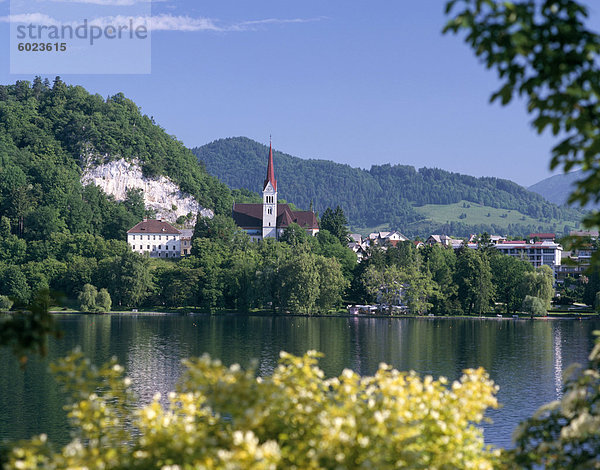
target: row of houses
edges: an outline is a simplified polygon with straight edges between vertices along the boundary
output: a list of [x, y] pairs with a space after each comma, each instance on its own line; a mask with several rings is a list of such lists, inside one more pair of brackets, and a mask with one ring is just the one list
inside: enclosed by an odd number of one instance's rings
[[[489, 244], [505, 255], [516, 257], [530, 262], [534, 267], [549, 266], [553, 271], [558, 282], [563, 282], [567, 276], [579, 277], [589, 267], [594, 247], [591, 245], [566, 252], [561, 245], [556, 242], [556, 233], [531, 233], [526, 240], [509, 240], [505, 237], [492, 234], [489, 238]], [[375, 232], [364, 238], [359, 234], [351, 234], [349, 246], [357, 255], [359, 262], [369, 255], [369, 248], [376, 246], [384, 250], [391, 246], [396, 246], [399, 242], [410, 241], [398, 231], [393, 232]], [[436, 245], [457, 250], [465, 247], [476, 250], [479, 246], [479, 236], [473, 235], [466, 240], [451, 237], [444, 234], [433, 234], [427, 238], [425, 242], [415, 241], [413, 242], [417, 248]], [[569, 235], [573, 237], [585, 237], [595, 241], [599, 236], [597, 231], [572, 231]]]
[[376, 246], [384, 250], [391, 246], [395, 247], [399, 243], [409, 241], [409, 239], [401, 233], [397, 231], [384, 231], [380, 232], [372, 232], [366, 237], [364, 237], [360, 234], [353, 233], [349, 235], [349, 247], [357, 256], [359, 263], [363, 259], [368, 256], [369, 249]]

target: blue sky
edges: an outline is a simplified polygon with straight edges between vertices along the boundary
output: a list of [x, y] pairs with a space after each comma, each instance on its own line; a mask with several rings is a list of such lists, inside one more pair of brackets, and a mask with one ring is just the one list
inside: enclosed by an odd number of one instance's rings
[[[137, 103], [143, 111], [191, 148], [219, 138], [243, 135], [267, 144], [271, 133], [276, 149], [305, 158], [323, 158], [362, 167], [386, 163], [436, 167], [477, 176], [498, 176], [527, 186], [549, 176], [551, 136], [538, 136], [531, 128], [522, 102], [506, 107], [489, 104], [489, 96], [498, 84], [494, 75], [482, 66], [458, 36], [442, 36], [444, 1], [434, 0], [415, 2], [398, 1], [314, 0], [293, 1], [269, 0], [167, 0], [152, 3], [152, 12], [162, 26], [152, 33], [152, 73], [147, 75], [61, 75], [67, 83], [80, 84], [92, 92], [107, 96], [122, 92]], [[12, 83], [18, 79], [33, 79], [30, 75], [9, 75], [9, 26], [2, 18], [10, 14], [9, 0], [0, 0], [0, 38], [5, 47], [0, 48], [0, 84]], [[598, 25], [597, 7], [592, 9], [591, 26]], [[129, 2], [138, 0], [85, 0], [103, 3]], [[55, 0], [59, 9], [66, 1]]]

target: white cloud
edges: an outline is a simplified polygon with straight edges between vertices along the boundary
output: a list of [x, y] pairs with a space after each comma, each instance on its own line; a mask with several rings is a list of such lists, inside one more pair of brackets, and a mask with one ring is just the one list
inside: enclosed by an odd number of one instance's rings
[[194, 18], [186, 16], [178, 16], [163, 14], [161, 15], [157, 15], [152, 17], [148, 25], [150, 30], [155, 31], [185, 31], [189, 32], [200, 31], [226, 31], [227, 29], [216, 24], [214, 20], [207, 18]]
[[[150, 17], [146, 16], [129, 17], [121, 15], [100, 17], [88, 20], [88, 24], [102, 27], [128, 25], [132, 22], [134, 27], [144, 26], [150, 31], [164, 31], [197, 32], [209, 31], [218, 32], [251, 31], [258, 27], [276, 24], [305, 23], [319, 21], [324, 18], [300, 19], [281, 19], [273, 18], [258, 20], [246, 21], [228, 25], [223, 25], [211, 18], [195, 18], [187, 16], [178, 16], [167, 14], [162, 14]], [[6, 22], [42, 25], [69, 25], [74, 26], [82, 24], [82, 21], [70, 22], [63, 22], [45, 14], [39, 13], [24, 14], [4, 16], [0, 17], [0, 22]], [[131, 0], [87, 0], [91, 1], [133, 1]]]
[[256, 26], [274, 24], [281, 24], [304, 23], [308, 23], [320, 21], [326, 19], [325, 17], [318, 17], [314, 18], [302, 19], [304, 18], [285, 19], [271, 18], [259, 20], [245, 21], [238, 24], [240, 26]]
[[61, 24], [61, 22], [45, 14], [39, 13], [30, 13], [26, 14], [21, 14], [4, 16], [0, 16], [0, 22], [9, 23], [22, 23], [42, 25], [55, 25], [57, 26]]
[[130, 6], [141, 3], [147, 3], [169, 1], [167, 0], [49, 0], [58, 3], [71, 3], [90, 4], [108, 6]]

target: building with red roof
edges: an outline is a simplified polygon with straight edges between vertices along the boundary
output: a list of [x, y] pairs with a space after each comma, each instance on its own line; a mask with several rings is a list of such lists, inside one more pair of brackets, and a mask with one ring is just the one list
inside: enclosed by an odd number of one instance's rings
[[148, 219], [137, 224], [127, 232], [127, 241], [133, 251], [142, 254], [147, 254], [152, 257], [169, 258], [179, 258], [181, 255], [181, 232], [163, 220]]
[[233, 204], [232, 216], [237, 225], [249, 234], [252, 240], [261, 240], [265, 238], [279, 238], [290, 224], [296, 223], [306, 230], [309, 234], [314, 236], [319, 231], [319, 227], [316, 215], [311, 211], [293, 211], [288, 204], [277, 204], [277, 182], [274, 169], [272, 144], [270, 146], [267, 169], [267, 175], [263, 185], [263, 204]]

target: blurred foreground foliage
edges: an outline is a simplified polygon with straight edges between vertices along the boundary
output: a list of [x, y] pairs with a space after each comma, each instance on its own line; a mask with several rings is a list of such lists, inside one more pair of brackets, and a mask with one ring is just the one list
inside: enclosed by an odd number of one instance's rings
[[466, 370], [460, 380], [448, 384], [445, 378], [420, 377], [414, 373], [402, 373], [382, 364], [374, 376], [362, 377], [347, 369], [338, 378], [326, 379], [318, 366], [318, 353], [309, 352], [301, 358], [282, 352], [279, 364], [271, 376], [257, 378], [255, 367], [245, 370], [236, 365], [227, 367], [207, 356], [185, 361], [185, 371], [176, 392], [170, 393], [166, 407], [158, 395], [148, 406], [138, 407], [122, 367], [113, 361], [97, 369], [78, 351], [54, 365], [54, 373], [70, 395], [68, 410], [74, 429], [72, 442], [56, 451], [43, 435], [18, 444], [7, 454], [6, 469], [120, 468], [139, 469], [226, 469], [403, 468], [493, 468], [499, 461], [501, 452], [484, 444], [482, 430], [476, 425], [483, 420], [485, 409], [497, 407], [496, 387], [483, 369]]
[[0, 345], [9, 347], [23, 366], [27, 361], [28, 354], [35, 353], [43, 356], [47, 353], [48, 336], [59, 338], [62, 334], [49, 311], [49, 307], [54, 301], [49, 290], [40, 290], [35, 296], [32, 303], [24, 310], [0, 315]]

